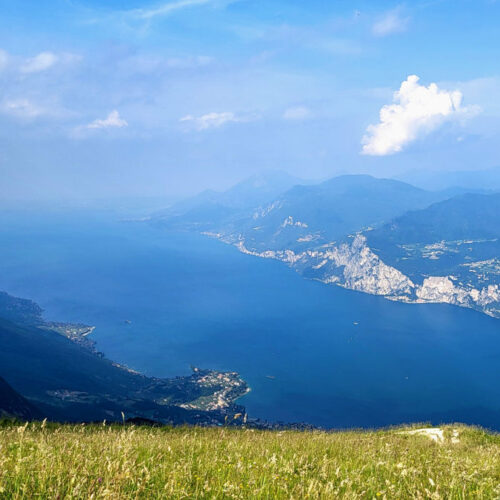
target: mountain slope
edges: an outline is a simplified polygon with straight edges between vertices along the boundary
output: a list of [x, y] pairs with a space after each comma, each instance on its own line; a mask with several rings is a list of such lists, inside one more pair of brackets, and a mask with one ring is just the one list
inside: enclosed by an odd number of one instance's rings
[[422, 208], [441, 198], [442, 194], [428, 192], [398, 181], [386, 179], [379, 179], [366, 175], [348, 175], [334, 178], [320, 184], [309, 186], [296, 186], [284, 193], [271, 203], [228, 223], [223, 220], [215, 231], [226, 241], [237, 244], [252, 252], [287, 250], [297, 251], [334, 241], [352, 233], [386, 221], [411, 209]]
[[[197, 370], [191, 376], [172, 379], [157, 379], [144, 376], [120, 366], [92, 350], [51, 329], [38, 327], [28, 323], [18, 324], [1, 318], [2, 311], [0, 307], [0, 358], [1, 375], [8, 379], [10, 385], [51, 419], [69, 421], [121, 420], [123, 411], [128, 418], [139, 417], [171, 423], [197, 423], [202, 424], [223, 422], [227, 414], [240, 412], [233, 402], [249, 389], [236, 373], [225, 373]], [[2, 301], [4, 309], [17, 309], [21, 303], [27, 308], [26, 317], [30, 317], [32, 311], [39, 312], [39, 307], [31, 302], [4, 295]], [[8, 297], [15, 305], [8, 307]], [[18, 311], [16, 315], [24, 316]]]
[[357, 290], [407, 302], [443, 302], [476, 309], [496, 317], [500, 317], [500, 195], [476, 195], [468, 194], [437, 203], [425, 209], [409, 212], [378, 228], [353, 235], [339, 242], [308, 249], [300, 253], [277, 254], [277, 258], [286, 261], [307, 277]]
[[30, 420], [43, 418], [43, 414], [33, 405], [27, 400], [12, 389], [8, 383], [4, 379], [0, 377], [0, 418], [16, 418], [22, 420]]
[[224, 192], [218, 192], [210, 190], [205, 191], [195, 196], [179, 202], [165, 210], [156, 213], [152, 216], [154, 220], [170, 227], [185, 229], [186, 227], [194, 229], [209, 230], [253, 208], [269, 202], [296, 184], [302, 184], [306, 182], [281, 171], [267, 171], [253, 176], [240, 182]]
[[475, 308], [496, 316], [500, 316], [500, 194], [483, 195], [475, 194], [466, 194], [431, 206], [423, 210], [408, 213], [373, 231], [366, 233], [367, 243], [378, 256], [387, 264], [396, 268], [421, 286], [416, 289], [417, 299], [423, 301], [444, 301]]
[[500, 194], [493, 194], [489, 195], [468, 193], [434, 204], [424, 210], [412, 211], [395, 219], [389, 224], [376, 230], [370, 235], [370, 239], [375, 239], [396, 244], [423, 243], [431, 243], [439, 240], [486, 239], [498, 238], [500, 234]]

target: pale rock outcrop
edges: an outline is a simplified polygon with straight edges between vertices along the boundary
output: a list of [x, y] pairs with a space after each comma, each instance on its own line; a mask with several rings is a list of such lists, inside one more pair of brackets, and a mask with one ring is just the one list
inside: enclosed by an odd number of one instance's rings
[[454, 304], [467, 304], [470, 299], [470, 294], [465, 290], [454, 285], [450, 278], [446, 276], [442, 277], [432, 276], [424, 279], [423, 283], [416, 291], [417, 298], [426, 302], [444, 302]]
[[415, 286], [413, 282], [405, 275], [393, 267], [386, 265], [366, 244], [366, 238], [358, 233], [351, 244], [344, 243], [326, 252], [324, 256], [334, 262], [336, 267], [343, 267], [343, 286], [355, 290], [363, 291], [367, 293], [379, 295], [409, 294]]

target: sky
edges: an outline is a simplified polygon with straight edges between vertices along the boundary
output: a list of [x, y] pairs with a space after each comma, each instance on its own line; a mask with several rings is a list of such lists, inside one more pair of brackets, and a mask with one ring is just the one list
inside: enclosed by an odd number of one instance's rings
[[318, 180], [346, 173], [367, 173], [377, 176], [398, 176], [414, 171], [486, 169], [500, 165], [500, 0], [415, 0], [401, 3], [389, 1], [209, 0], [140, 1], [136, 0], [0, 0], [0, 196], [2, 200], [85, 200], [105, 198], [189, 195], [207, 188], [223, 189], [250, 175], [267, 170], [284, 170], [298, 177]]

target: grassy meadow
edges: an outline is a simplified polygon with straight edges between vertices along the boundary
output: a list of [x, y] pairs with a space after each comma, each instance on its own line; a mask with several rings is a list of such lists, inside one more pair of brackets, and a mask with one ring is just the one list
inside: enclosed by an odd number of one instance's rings
[[229, 428], [158, 428], [123, 426], [89, 425], [22, 424], [4, 423], [0, 425], [0, 498], [117, 498], [171, 498], [175, 499], [194, 498], [399, 498], [500, 498], [500, 435], [488, 433], [482, 429], [462, 426], [443, 427], [442, 439], [437, 442], [424, 435], [411, 435], [404, 428], [367, 432], [363, 431], [333, 432], [265, 431]]

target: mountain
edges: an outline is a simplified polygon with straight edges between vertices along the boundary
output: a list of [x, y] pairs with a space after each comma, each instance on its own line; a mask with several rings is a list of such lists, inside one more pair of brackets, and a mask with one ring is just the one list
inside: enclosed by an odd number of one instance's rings
[[[337, 177], [316, 185], [296, 185], [269, 203], [229, 218], [219, 218], [209, 230], [223, 240], [236, 245], [244, 251], [257, 252], [291, 250], [295, 252], [315, 246], [332, 242], [354, 232], [382, 223], [411, 209], [426, 207], [435, 201], [442, 199], [443, 194], [429, 192], [398, 181], [386, 179], [379, 179], [366, 175], [348, 175]], [[196, 224], [189, 227], [196, 228]]]
[[193, 197], [179, 202], [165, 210], [153, 214], [152, 218], [157, 221], [161, 220], [165, 226], [183, 228], [190, 227], [196, 229], [209, 230], [222, 221], [226, 221], [236, 216], [240, 213], [269, 202], [296, 184], [303, 184], [307, 182], [280, 171], [269, 171], [254, 175], [223, 192], [218, 192], [210, 190], [205, 191]]
[[[405, 302], [444, 302], [475, 309], [500, 318], [500, 245], [500, 194], [464, 194], [462, 188], [430, 192], [396, 180], [378, 179], [364, 174], [337, 177], [316, 185], [296, 185], [270, 202], [252, 209], [221, 216], [213, 212], [192, 213], [190, 224], [176, 226], [204, 232], [238, 248], [242, 252], [265, 258], [281, 260], [308, 278]], [[169, 228], [169, 217], [159, 219], [159, 224]], [[211, 221], [208, 226], [202, 216], [207, 216]]]
[[[28, 318], [27, 322], [21, 324], [0, 318], [0, 361], [1, 373], [15, 390], [52, 420], [67, 421], [83, 421], [122, 420], [122, 412], [129, 418], [145, 418], [166, 423], [191, 423], [204, 424], [224, 422], [226, 416], [242, 411], [233, 402], [240, 396], [247, 392], [248, 388], [236, 373], [224, 373], [195, 369], [191, 376], [172, 379], [158, 379], [144, 376], [108, 360], [101, 354], [71, 339], [67, 335], [47, 326], [32, 326], [32, 311], [39, 312], [39, 307], [30, 301], [19, 299], [3, 294], [0, 306], [0, 316], [16, 310], [15, 316]], [[21, 304], [27, 308], [24, 315], [21, 310]]]
[[0, 377], [0, 419], [5, 418], [14, 418], [22, 420], [28, 420], [43, 419], [43, 414], [38, 409], [27, 400], [12, 389], [8, 383], [4, 379]]
[[358, 232], [343, 238], [339, 241], [311, 247], [299, 252], [288, 249], [277, 252], [268, 251], [254, 254], [283, 260], [306, 277], [356, 290], [406, 302], [432, 302], [447, 303], [475, 309], [495, 317], [500, 317], [500, 194], [488, 195], [467, 194], [434, 204], [424, 209], [408, 212], [377, 228]]
[[423, 210], [411, 211], [395, 219], [388, 224], [372, 232], [369, 239], [389, 242], [396, 245], [415, 243], [431, 243], [441, 240], [486, 239], [498, 238], [500, 235], [500, 194], [483, 195], [469, 193], [434, 204]]
[[371, 232], [366, 233], [367, 245], [387, 264], [399, 270], [416, 284], [415, 291], [416, 299], [420, 301], [443, 301], [474, 308], [495, 316], [500, 316], [500, 194], [483, 195], [473, 194], [466, 194], [433, 205], [423, 210], [410, 212]]
[[284, 192], [296, 185], [306, 184], [307, 182], [282, 171], [268, 171], [258, 174], [256, 174], [232, 187], [218, 196], [216, 201], [221, 205], [243, 209], [244, 208], [252, 208], [271, 201]]

